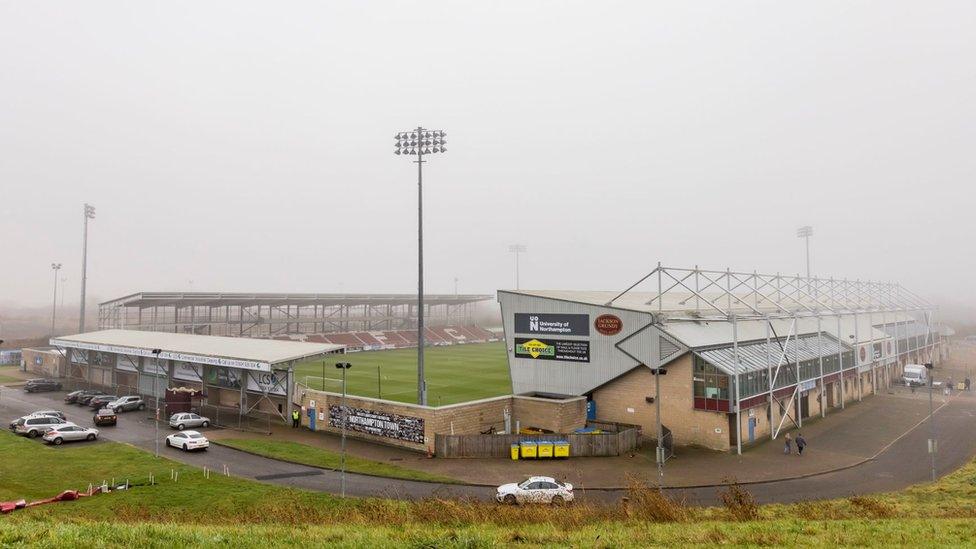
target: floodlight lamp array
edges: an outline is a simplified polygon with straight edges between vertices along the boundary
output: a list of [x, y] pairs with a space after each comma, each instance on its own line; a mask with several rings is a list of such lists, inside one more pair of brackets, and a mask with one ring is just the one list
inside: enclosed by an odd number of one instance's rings
[[404, 132], [399, 132], [394, 136], [395, 142], [395, 147], [394, 154], [399, 155], [422, 155], [446, 152], [446, 132], [438, 130], [424, 130], [423, 129]]

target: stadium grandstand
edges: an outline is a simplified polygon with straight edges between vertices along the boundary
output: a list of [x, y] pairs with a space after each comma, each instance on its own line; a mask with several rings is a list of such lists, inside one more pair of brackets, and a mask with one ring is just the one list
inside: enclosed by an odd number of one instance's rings
[[[286, 339], [343, 345], [352, 350], [408, 347], [417, 345], [417, 300], [414, 294], [320, 294], [264, 293], [140, 292], [99, 304], [98, 329], [121, 329], [241, 337]], [[472, 316], [478, 303], [492, 301], [492, 295], [459, 294], [424, 296], [425, 336], [434, 345], [493, 340], [496, 335], [472, 324]]]

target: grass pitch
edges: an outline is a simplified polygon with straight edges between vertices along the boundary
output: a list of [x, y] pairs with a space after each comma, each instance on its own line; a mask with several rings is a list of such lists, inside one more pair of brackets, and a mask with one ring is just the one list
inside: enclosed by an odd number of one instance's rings
[[[445, 405], [509, 394], [511, 385], [504, 342], [485, 343], [432, 347], [425, 348], [425, 370], [428, 392], [428, 403], [434, 406]], [[348, 393], [355, 395], [412, 403], [416, 403], [417, 385], [417, 348], [378, 351], [358, 352], [299, 364], [295, 372], [296, 381], [307, 384], [312, 389], [341, 392], [341, 371], [334, 367], [335, 362], [346, 361], [353, 365], [347, 372]], [[323, 363], [325, 380], [323, 384]]]

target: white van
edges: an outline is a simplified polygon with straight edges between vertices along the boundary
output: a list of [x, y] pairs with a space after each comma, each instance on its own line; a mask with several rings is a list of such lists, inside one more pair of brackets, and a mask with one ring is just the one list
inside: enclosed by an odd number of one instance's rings
[[928, 385], [928, 377], [927, 368], [922, 365], [916, 365], [910, 364], [905, 366], [902, 379], [906, 386], [924, 386]]

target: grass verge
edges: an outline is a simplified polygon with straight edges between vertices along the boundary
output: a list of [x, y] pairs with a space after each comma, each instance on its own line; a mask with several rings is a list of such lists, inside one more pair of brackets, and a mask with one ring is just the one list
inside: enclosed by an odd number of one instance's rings
[[[276, 440], [246, 439], [231, 439], [214, 440], [214, 443], [271, 458], [327, 469], [338, 469], [340, 465], [340, 454], [335, 452], [296, 442]], [[456, 479], [353, 456], [346, 455], [346, 471], [400, 479], [447, 483], [458, 483]]]

